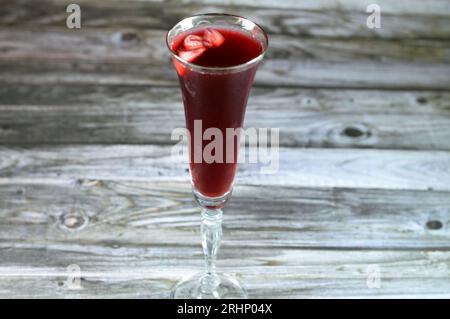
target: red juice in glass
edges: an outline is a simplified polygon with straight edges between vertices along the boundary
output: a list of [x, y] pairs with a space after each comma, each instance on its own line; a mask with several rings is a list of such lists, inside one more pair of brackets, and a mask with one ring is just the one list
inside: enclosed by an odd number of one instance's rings
[[178, 283], [172, 290], [171, 298], [188, 299], [246, 298], [247, 294], [238, 281], [227, 275], [216, 271], [215, 261], [222, 237], [222, 209], [230, 196], [237, 167], [239, 134], [243, 124], [248, 95], [257, 69], [268, 46], [267, 35], [262, 28], [246, 18], [231, 15], [210, 13], [187, 17], [176, 24], [167, 34], [166, 40], [178, 75], [184, 102], [186, 125], [189, 132], [190, 170], [194, 196], [201, 209], [201, 223], [202, 244], [205, 260], [204, 271]]
[[[263, 42], [246, 30], [227, 27], [213, 26], [199, 26], [177, 35], [170, 44], [170, 48], [180, 59], [174, 58], [174, 63], [178, 74], [181, 87], [185, 111], [186, 126], [190, 133], [190, 166], [192, 182], [196, 191], [207, 197], [222, 197], [231, 190], [236, 171], [237, 165], [239, 142], [237, 137], [232, 138], [233, 146], [227, 148], [227, 144], [231, 141], [226, 139], [227, 128], [237, 129], [243, 126], [245, 111], [248, 97], [259, 62], [251, 62], [263, 53]], [[216, 128], [220, 130], [223, 138], [222, 153], [223, 162], [217, 162], [207, 163], [202, 156], [200, 164], [194, 157], [195, 151], [203, 153], [204, 148], [212, 140], [203, 140], [203, 133], [209, 128]], [[201, 137], [194, 137], [194, 120], [201, 120]], [[227, 160], [227, 152], [233, 152], [228, 159], [232, 157], [233, 161]]]

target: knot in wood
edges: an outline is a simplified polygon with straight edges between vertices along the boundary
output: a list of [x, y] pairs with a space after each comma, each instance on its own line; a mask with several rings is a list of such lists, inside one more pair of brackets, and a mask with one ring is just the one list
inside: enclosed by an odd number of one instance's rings
[[87, 225], [88, 221], [88, 219], [86, 215], [80, 212], [72, 212], [64, 214], [63, 214], [60, 219], [61, 227], [64, 229], [73, 231], [74, 230], [79, 230], [83, 228]]
[[125, 32], [121, 34], [121, 40], [124, 42], [136, 41], [138, 38], [137, 34], [135, 33], [129, 32]]
[[343, 134], [344, 134], [349, 137], [359, 137], [363, 135], [365, 133], [360, 130], [360, 129], [353, 127], [348, 127], [343, 130]]
[[431, 230], [437, 230], [442, 228], [443, 226], [442, 222], [438, 220], [431, 220], [426, 223], [426, 227]]

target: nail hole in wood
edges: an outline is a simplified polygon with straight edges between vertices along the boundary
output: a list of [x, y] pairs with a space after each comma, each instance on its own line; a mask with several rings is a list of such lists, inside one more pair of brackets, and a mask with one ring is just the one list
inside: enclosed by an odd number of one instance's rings
[[431, 220], [426, 223], [426, 227], [431, 230], [436, 230], [441, 229], [443, 225], [441, 224], [443, 223], [438, 220]]
[[5, 124], [1, 126], [2, 130], [9, 130], [10, 128], [11, 127], [7, 124]]

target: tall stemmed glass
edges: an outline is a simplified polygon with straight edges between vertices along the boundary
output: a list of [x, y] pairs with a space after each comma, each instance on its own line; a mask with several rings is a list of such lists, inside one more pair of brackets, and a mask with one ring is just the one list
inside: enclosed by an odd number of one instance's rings
[[[204, 14], [186, 18], [174, 26], [167, 34], [167, 44], [172, 56], [174, 65], [178, 75], [184, 103], [186, 126], [190, 134], [189, 143], [190, 171], [194, 196], [201, 209], [202, 222], [201, 226], [202, 244], [205, 257], [205, 271], [177, 284], [172, 293], [173, 298], [246, 298], [246, 292], [235, 279], [216, 271], [215, 263], [222, 236], [222, 208], [231, 194], [237, 166], [240, 133], [236, 134], [230, 139], [227, 134], [227, 129], [242, 129], [247, 101], [256, 71], [268, 46], [267, 34], [257, 25], [244, 17], [222, 14]], [[223, 151], [222, 162], [215, 157], [211, 162], [203, 156], [209, 142], [204, 140], [206, 132], [210, 140], [222, 135], [223, 143], [214, 152]], [[223, 58], [207, 60], [208, 55], [215, 46], [219, 47]], [[203, 60], [199, 62], [191, 57], [201, 56]], [[179, 47], [191, 49], [180, 53]], [[216, 133], [210, 134], [208, 129], [216, 129]]]

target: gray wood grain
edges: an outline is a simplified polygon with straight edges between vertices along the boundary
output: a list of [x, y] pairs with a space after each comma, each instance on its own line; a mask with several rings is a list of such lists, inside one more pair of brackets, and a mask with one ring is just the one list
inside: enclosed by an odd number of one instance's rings
[[[382, 40], [372, 41], [361, 39], [340, 40], [296, 38], [281, 36], [274, 36], [268, 53], [268, 57], [258, 73], [255, 84], [266, 86], [338, 87], [351, 88], [430, 89], [446, 90], [450, 85], [450, 68], [448, 62], [450, 58], [450, 49], [447, 43], [429, 40], [413, 41], [390, 41]], [[176, 85], [177, 81], [164, 41], [164, 31], [116, 30], [89, 31], [84, 29], [82, 32], [50, 30], [41, 31], [7, 31], [0, 34], [0, 66], [2, 70], [0, 81], [20, 83], [82, 83]]]
[[[252, 186], [238, 183], [232, 198], [225, 209], [224, 232], [225, 256], [241, 248], [266, 250], [266, 257], [271, 256], [276, 248], [387, 249], [450, 250], [450, 207], [449, 192], [425, 191], [397, 191], [370, 189], [311, 188], [272, 186]], [[112, 249], [115, 245], [123, 247], [123, 253], [138, 256], [146, 252], [149, 247], [173, 245], [181, 249], [198, 246], [200, 215], [199, 210], [194, 203], [189, 183], [172, 181], [115, 181], [83, 179], [74, 180], [48, 179], [44, 181], [37, 179], [24, 180], [14, 178], [8, 181], [0, 180], [1, 206], [0, 242], [7, 246], [11, 245], [23, 248], [44, 245], [56, 247], [72, 246], [80, 253], [91, 244], [93, 250]], [[420, 202], [415, 202], [413, 198], [421, 198]]]
[[[205, 12], [223, 12], [245, 16], [260, 24], [271, 33], [314, 36], [345, 37], [428, 38], [448, 38], [450, 32], [448, 3], [441, 0], [428, 1], [426, 6], [418, 0], [411, 1], [411, 5], [389, 3], [389, 1], [378, 2], [386, 13], [382, 18], [382, 29], [370, 29], [366, 27], [366, 7], [369, 1], [320, 1], [314, 4], [314, 0], [291, 6], [292, 0], [281, 6], [272, 0], [261, 3], [254, 1], [236, 2], [222, 1], [185, 1], [181, 4], [177, 1], [165, 1], [163, 6], [160, 1], [99, 1], [79, 0], [83, 13], [83, 25], [95, 27], [126, 27], [155, 28], [167, 30], [184, 17]], [[37, 27], [51, 25], [65, 28], [67, 2], [62, 0], [45, 0], [36, 5], [25, 0], [3, 0], [0, 25]]]
[[[365, 12], [366, 7], [374, 2], [370, 0], [323, 0], [307, 1], [287, 0], [283, 1], [273, 0], [184, 0], [184, 3], [191, 3], [237, 5], [248, 7], [265, 8], [278, 8], [306, 10], [321, 11], [348, 11]], [[377, 3], [381, 8], [383, 13], [403, 15], [421, 14], [422, 15], [447, 15], [450, 8], [447, 0], [434, 0], [428, 1], [426, 5], [421, 0], [408, 0], [407, 5], [403, 2], [399, 1], [395, 2], [388, 0], [378, 0]], [[154, 2], [159, 0], [131, 0], [136, 1]]]
[[[450, 95], [446, 92], [410, 91], [347, 90], [253, 88], [248, 104], [245, 127], [271, 127], [280, 128], [280, 145], [285, 146], [340, 147], [366, 147], [399, 149], [450, 150]], [[184, 116], [181, 96], [177, 87], [171, 88], [117, 85], [3, 84], [0, 88], [0, 142], [4, 144], [84, 143], [88, 144], [111, 143], [140, 144], [161, 143], [174, 143], [170, 138], [172, 130], [177, 127], [184, 127]], [[276, 105], [277, 113], [273, 112]]]
[[[234, 274], [243, 281], [252, 297], [358, 297], [370, 296], [379, 297], [407, 296], [449, 297], [449, 209], [448, 193], [438, 192], [366, 190], [360, 189], [315, 189], [238, 186], [232, 200], [225, 211], [224, 238], [219, 266], [222, 270]], [[81, 180], [77, 183], [55, 179], [44, 182], [39, 180], [23, 181], [17, 179], [0, 185], [0, 226], [0, 297], [9, 297], [12, 289], [19, 297], [120, 297], [159, 298], [168, 296], [171, 287], [182, 277], [198, 271], [202, 265], [198, 226], [200, 216], [193, 204], [188, 183]], [[82, 290], [69, 290], [65, 285], [70, 264], [77, 264], [81, 268]], [[377, 268], [381, 275], [381, 289], [369, 289], [366, 285], [368, 274]], [[441, 228], [431, 227], [432, 223], [441, 223]], [[417, 197], [422, 198], [419, 203], [409, 200]]]
[[[30, 59], [37, 60], [70, 60], [96, 62], [141, 64], [152, 64], [167, 63], [169, 54], [165, 42], [166, 31], [128, 28], [86, 28], [79, 31], [54, 27], [48, 27], [36, 29], [13, 27], [8, 27], [0, 31], [0, 59], [10, 61], [18, 61]], [[403, 39], [399, 40], [362, 38], [341, 39], [337, 38], [316, 38], [296, 36], [270, 35], [270, 47], [266, 54], [267, 60], [275, 59], [317, 61], [326, 63], [331, 62], [347, 63], [356, 60], [367, 63], [379, 62], [384, 63], [440, 63], [444, 64], [450, 62], [450, 44], [446, 41], [431, 39]]]
[[[268, 60], [259, 70], [255, 79], [255, 86], [296, 87], [315, 88], [319, 87], [330, 88], [367, 88], [390, 89], [419, 90], [447, 90], [450, 85], [450, 79], [448, 75], [450, 70], [448, 65], [430, 64], [372, 64], [352, 62], [346, 63], [314, 63], [297, 61], [275, 60]], [[166, 65], [118, 64], [82, 62], [72, 61], [35, 61], [29, 60], [12, 64], [7, 61], [0, 61], [0, 68], [2, 72], [1, 82], [14, 83], [63, 83], [72, 84], [76, 83], [175, 86], [177, 82], [175, 71], [168, 60]]]
[[[350, 187], [392, 189], [441, 190], [450, 191], [450, 151], [412, 151], [357, 149], [318, 149], [280, 148], [279, 157], [279, 170], [273, 174], [262, 173], [261, 168], [268, 167], [269, 163], [246, 164], [240, 165], [237, 180], [237, 184], [317, 187]], [[0, 182], [14, 178], [21, 178], [25, 180], [32, 178], [56, 178], [64, 179], [85, 178], [100, 179], [169, 180], [188, 181], [187, 164], [183, 164], [184, 157], [171, 156], [172, 146], [144, 145], [112, 145], [64, 146], [32, 147], [0, 147]], [[272, 163], [276, 163], [275, 157]]]
[[[250, 298], [394, 298], [449, 298], [449, 252], [403, 251], [349, 251], [292, 249], [275, 251], [273, 255], [280, 260], [255, 256], [262, 250], [253, 249], [249, 250], [240, 249], [234, 252], [236, 257], [218, 261], [221, 269], [237, 277], [248, 291]], [[74, 252], [73, 246], [58, 246], [55, 252], [49, 247], [16, 248], [0, 252], [3, 257], [9, 257], [16, 261], [0, 267], [0, 296], [5, 299], [13, 296], [23, 298], [168, 298], [171, 289], [177, 281], [202, 269], [201, 254], [200, 248], [178, 250], [166, 245], [162, 248], [148, 248], [145, 253], [139, 256], [125, 254], [119, 255], [122, 248], [117, 248], [118, 254], [112, 254], [109, 249]], [[68, 262], [79, 265], [81, 269], [81, 290], [69, 290], [66, 283], [69, 273], [66, 269]], [[380, 288], [369, 288], [367, 282], [374, 269], [379, 270], [381, 275]], [[21, 266], [20, 259], [35, 260], [35, 266]], [[242, 258], [242, 254], [251, 253], [252, 257]], [[44, 263], [39, 264], [43, 257]]]

